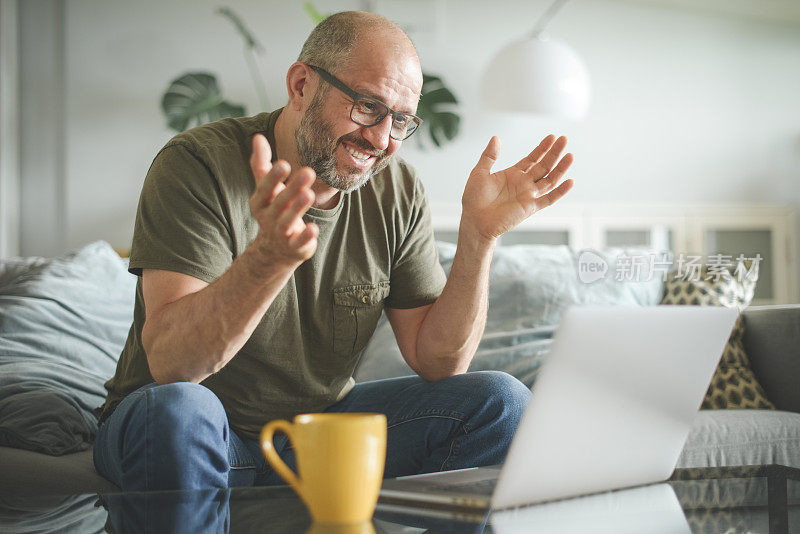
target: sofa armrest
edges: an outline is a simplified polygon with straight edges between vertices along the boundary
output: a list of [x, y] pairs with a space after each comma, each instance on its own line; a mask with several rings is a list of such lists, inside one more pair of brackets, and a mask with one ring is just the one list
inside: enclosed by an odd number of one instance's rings
[[743, 342], [754, 372], [760, 384], [764, 387], [768, 399], [772, 401], [778, 409], [800, 413], [800, 337], [800, 303], [791, 305], [781, 305], [750, 307], [743, 311], [745, 329]]

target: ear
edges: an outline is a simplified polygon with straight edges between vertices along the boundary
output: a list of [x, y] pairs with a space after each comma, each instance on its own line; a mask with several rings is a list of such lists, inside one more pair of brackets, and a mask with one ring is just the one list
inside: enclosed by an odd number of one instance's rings
[[290, 67], [287, 73], [286, 81], [289, 100], [289, 106], [296, 111], [300, 111], [306, 108], [310, 103], [312, 98], [316, 91], [317, 81], [312, 81], [311, 70], [308, 66], [300, 62], [295, 62]]

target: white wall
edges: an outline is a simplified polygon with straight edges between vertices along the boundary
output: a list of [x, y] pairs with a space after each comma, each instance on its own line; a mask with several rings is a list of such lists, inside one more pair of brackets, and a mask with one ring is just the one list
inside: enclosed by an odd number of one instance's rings
[[[612, 0], [572, 0], [551, 23], [550, 35], [569, 44], [586, 60], [594, 82], [594, 102], [587, 120], [577, 124], [539, 118], [504, 117], [483, 113], [478, 102], [478, 76], [494, 52], [508, 41], [529, 31], [550, 1], [441, 1], [425, 20], [424, 3], [381, 0], [375, 6], [398, 14], [403, 4], [426, 31], [415, 36], [425, 69], [443, 75], [462, 100], [463, 134], [444, 151], [420, 151], [413, 142], [402, 148], [406, 158], [418, 167], [433, 203], [458, 203], [465, 178], [491, 135], [498, 134], [504, 144], [500, 166], [514, 162], [549, 132], [567, 134], [577, 159], [570, 173], [577, 185], [563, 202], [749, 202], [786, 203], [800, 209], [800, 26], [679, 10]], [[121, 248], [129, 244], [140, 184], [156, 151], [171, 136], [159, 109], [160, 97], [171, 79], [192, 68], [216, 72], [228, 100], [246, 103], [251, 113], [259, 111], [242, 52], [242, 43], [228, 22], [213, 12], [218, 1], [142, 1], [112, 4], [101, 0], [75, 0], [65, 2], [64, 125], [66, 248], [102, 238]], [[268, 49], [262, 65], [273, 108], [283, 103], [285, 72], [312, 27], [299, 2], [259, 1], [230, 2]], [[361, 1], [316, 1], [317, 8], [325, 12], [362, 7]]]

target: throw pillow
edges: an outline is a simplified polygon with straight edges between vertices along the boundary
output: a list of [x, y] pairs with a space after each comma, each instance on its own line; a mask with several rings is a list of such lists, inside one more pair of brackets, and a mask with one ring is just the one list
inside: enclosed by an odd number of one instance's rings
[[88, 448], [96, 433], [97, 425], [93, 410], [103, 402], [106, 394], [104, 384], [112, 375], [132, 321], [136, 277], [128, 273], [125, 264], [107, 242], [97, 242], [55, 258], [13, 258], [0, 260], [0, 445], [27, 449], [54, 455], [60, 455]]
[[[744, 325], [741, 314], [736, 322], [700, 409], [775, 409], [774, 405], [768, 400], [762, 387], [758, 382], [751, 368], [743, 343]], [[692, 305], [737, 307], [741, 312], [751, 301], [754, 294], [756, 280], [748, 276], [742, 276], [725, 268], [715, 269], [713, 273], [709, 273], [709, 265], [703, 265], [698, 271], [689, 276], [672, 269], [667, 275], [661, 305]], [[749, 265], [745, 264], [745, 268], [749, 269]]]

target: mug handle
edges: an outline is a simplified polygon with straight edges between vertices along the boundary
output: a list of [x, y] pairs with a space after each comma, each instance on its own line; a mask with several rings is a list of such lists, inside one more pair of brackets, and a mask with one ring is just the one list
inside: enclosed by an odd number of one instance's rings
[[291, 442], [294, 444], [293, 433], [293, 425], [289, 422], [285, 420], [273, 420], [265, 425], [262, 430], [260, 436], [260, 444], [263, 452], [268, 462], [271, 466], [298, 494], [301, 498], [305, 499], [300, 481], [297, 476], [284, 462], [280, 457], [274, 447], [273, 439], [275, 431], [280, 431], [286, 434]]

